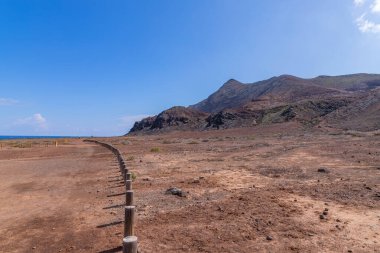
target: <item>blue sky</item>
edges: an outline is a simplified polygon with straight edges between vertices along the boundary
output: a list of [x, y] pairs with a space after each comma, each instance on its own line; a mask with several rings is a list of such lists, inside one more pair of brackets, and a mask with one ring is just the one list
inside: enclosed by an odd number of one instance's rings
[[204, 99], [231, 77], [244, 82], [252, 82], [287, 73], [303, 77], [313, 77], [319, 75], [336, 75], [361, 72], [380, 73], [380, 0], [322, 0], [314, 1], [292, 0], [89, 0], [0, 0], [0, 135], [94, 135], [98, 136], [119, 135], [126, 133], [134, 121], [146, 115], [152, 115], [175, 105], [190, 105]]

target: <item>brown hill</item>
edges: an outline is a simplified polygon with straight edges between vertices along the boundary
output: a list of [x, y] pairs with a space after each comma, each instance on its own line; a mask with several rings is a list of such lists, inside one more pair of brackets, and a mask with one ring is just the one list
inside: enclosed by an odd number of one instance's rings
[[241, 107], [246, 104], [253, 101], [260, 102], [265, 101], [267, 106], [285, 103], [292, 103], [307, 99], [315, 99], [338, 96], [345, 96], [349, 95], [354, 91], [365, 91], [380, 86], [380, 75], [360, 74], [355, 75], [337, 76], [336, 77], [322, 76], [311, 79], [304, 79], [288, 75], [271, 78], [267, 80], [249, 84], [244, 84], [232, 79], [227, 82], [217, 91], [204, 100], [189, 107], [201, 111], [213, 113], [218, 112], [224, 109]]
[[247, 127], [254, 126], [258, 124], [266, 124], [281, 123], [291, 121], [296, 121], [301, 124], [307, 126], [313, 126], [318, 124], [321, 120], [321, 118], [338, 109], [346, 106], [351, 103], [352, 99], [346, 98], [333, 98], [328, 100], [320, 100], [306, 101], [278, 106], [265, 109], [253, 110], [245, 108], [235, 109], [229, 109], [223, 110], [215, 114], [212, 114], [206, 119], [208, 123], [206, 127], [217, 128], [226, 128]]
[[205, 119], [209, 116], [207, 113], [202, 112], [185, 107], [177, 106], [178, 107], [173, 107], [153, 117], [149, 117], [135, 123], [133, 127], [130, 131], [132, 133], [142, 132], [141, 133], [160, 130], [179, 130], [200, 129], [206, 125]]
[[161, 113], [157, 116], [144, 119], [136, 123], [129, 133], [146, 133], [154, 131], [218, 129], [223, 128], [250, 127], [260, 124], [270, 124], [291, 121], [295, 121], [304, 126], [315, 126], [319, 124], [337, 128], [367, 131], [380, 129], [380, 75], [366, 74], [356, 74], [336, 77], [322, 76], [310, 79], [304, 79], [288, 75], [281, 76], [250, 84], [244, 84], [232, 79], [227, 82], [217, 91], [199, 103], [188, 107], [174, 107]]
[[346, 106], [340, 108], [327, 115], [323, 120], [330, 126], [346, 130], [369, 131], [380, 129], [380, 88], [377, 88], [359, 96], [351, 103]]

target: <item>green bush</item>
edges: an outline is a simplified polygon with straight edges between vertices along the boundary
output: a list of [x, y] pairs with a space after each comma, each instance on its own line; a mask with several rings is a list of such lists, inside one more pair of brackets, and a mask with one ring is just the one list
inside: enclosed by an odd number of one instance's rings
[[152, 148], [151, 148], [150, 152], [160, 152], [160, 148], [156, 147]]

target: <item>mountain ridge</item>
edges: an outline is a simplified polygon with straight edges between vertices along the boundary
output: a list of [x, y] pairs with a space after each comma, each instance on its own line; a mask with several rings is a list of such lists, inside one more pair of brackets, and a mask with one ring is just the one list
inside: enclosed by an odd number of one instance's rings
[[[362, 73], [338, 76], [319, 76], [307, 79], [289, 75], [283, 75], [252, 83], [243, 83], [235, 79], [230, 79], [217, 90], [205, 99], [196, 104], [185, 107], [174, 107], [164, 111], [156, 116], [150, 117], [135, 123], [129, 134], [177, 130], [201, 130], [242, 127], [252, 127], [258, 124], [270, 124], [294, 121], [303, 125], [320, 127], [324, 124], [346, 129], [364, 130], [368, 131], [380, 129], [380, 117], [375, 116], [380, 113], [380, 74], [366, 74]], [[345, 121], [355, 118], [356, 126]], [[357, 107], [361, 107], [360, 114], [354, 117]], [[361, 121], [361, 117], [366, 118], [368, 123]]]

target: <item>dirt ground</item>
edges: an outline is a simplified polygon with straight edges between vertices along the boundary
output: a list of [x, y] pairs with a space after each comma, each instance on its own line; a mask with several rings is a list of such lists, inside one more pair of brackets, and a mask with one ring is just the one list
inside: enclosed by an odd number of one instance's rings
[[[136, 230], [140, 252], [326, 252], [380, 252], [380, 135], [375, 133], [307, 131], [293, 131], [291, 125], [205, 132], [191, 132], [101, 139], [106, 142], [112, 143], [122, 151], [128, 167], [136, 176], [134, 183], [137, 213]], [[0, 252], [120, 252], [123, 223], [124, 188], [121, 183], [115, 159], [107, 149], [93, 144], [86, 144], [73, 139], [70, 143], [56, 147], [4, 148], [0, 151]], [[181, 197], [165, 193], [170, 186], [179, 188], [188, 195]]]
[[114, 228], [114, 223], [119, 224], [122, 218], [118, 216], [111, 208], [116, 202], [125, 199], [119, 195], [111, 196], [119, 190], [115, 179], [119, 175], [116, 160], [109, 151], [99, 146], [91, 144], [85, 144], [80, 140], [73, 140], [63, 145], [51, 145], [47, 147], [37, 139], [30, 148], [30, 141], [15, 141], [9, 146], [10, 141], [3, 143], [0, 155], [0, 252], [106, 252], [119, 246], [122, 236], [122, 230]]

